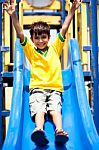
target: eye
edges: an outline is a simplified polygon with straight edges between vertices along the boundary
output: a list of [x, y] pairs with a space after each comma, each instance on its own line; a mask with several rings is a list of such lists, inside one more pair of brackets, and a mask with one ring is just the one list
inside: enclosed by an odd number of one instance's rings
[[33, 37], [37, 40], [39, 40], [39, 36], [37, 36]]
[[40, 38], [45, 39], [48, 37], [46, 35], [41, 35], [43, 36]]

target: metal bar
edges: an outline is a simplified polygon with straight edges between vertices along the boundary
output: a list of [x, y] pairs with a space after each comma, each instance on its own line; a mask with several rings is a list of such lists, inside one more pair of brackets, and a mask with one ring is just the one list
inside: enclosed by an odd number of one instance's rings
[[91, 0], [83, 0], [84, 3], [90, 3]]
[[92, 47], [90, 46], [83, 46], [83, 51], [91, 51], [92, 49]]
[[64, 0], [62, 0], [62, 8], [61, 12], [60, 16], [61, 14], [61, 19], [62, 23], [63, 23], [67, 14], [66, 13], [65, 7], [66, 5], [66, 1]]
[[[61, 11], [62, 9], [61, 14], [61, 23], [62, 25], [65, 20], [66, 14], [67, 16], [65, 8], [66, 4], [66, 2], [67, 1], [63, 0], [61, 2], [61, 8], [62, 6]], [[64, 51], [62, 51], [62, 56], [61, 54], [62, 58], [61, 60], [62, 64], [62, 69], [64, 69]]]
[[[2, 67], [2, 53], [0, 49], [0, 150], [2, 146], [2, 79], [1, 75]], [[2, 46], [2, 3], [0, 3], [0, 46]]]
[[1, 73], [2, 77], [2, 78], [6, 77], [10, 78], [8, 77], [13, 77], [13, 72], [3, 72]]
[[[10, 63], [14, 62], [13, 61], [13, 46], [12, 41], [13, 33], [12, 20], [10, 16]], [[11, 0], [10, 0], [10, 4], [15, 1]]]
[[99, 134], [99, 98], [98, 93], [99, 95], [98, 90], [98, 37], [97, 32], [98, 34], [97, 27], [97, 0], [91, 0], [92, 16], [92, 57], [93, 63], [92, 61], [93, 65], [92, 71], [93, 77], [93, 88], [94, 92], [93, 99], [94, 107], [93, 105], [94, 109], [94, 120], [96, 127], [96, 128]]
[[14, 62], [13, 61], [13, 46], [12, 42], [13, 38], [12, 39], [13, 35], [13, 30], [11, 16], [10, 19], [10, 63]]
[[58, 16], [59, 14], [59, 16], [63, 13], [59, 12], [40, 12], [28, 11], [24, 11], [23, 15], [26, 16], [39, 15], [50, 15], [48, 16], [53, 15]]
[[[87, 19], [87, 45], [90, 45], [90, 28], [89, 30], [90, 26], [90, 3], [86, 3], [86, 7]], [[90, 55], [91, 57], [90, 52], [89, 50], [87, 53], [88, 66], [87, 70], [88, 69], [89, 72], [91, 68], [91, 60], [90, 62], [91, 58]]]
[[16, 3], [18, 3], [22, 0], [16, 0]]
[[3, 110], [2, 112], [2, 116], [5, 117], [9, 116], [10, 115], [10, 111], [8, 110]]
[[[92, 46], [83, 46], [83, 51], [92, 51]], [[98, 46], [98, 50], [99, 52], [99, 48]]]
[[87, 29], [90, 25], [90, 8], [89, 3], [86, 3], [86, 7], [87, 15]]
[[9, 46], [0, 46], [1, 52], [5, 52], [9, 51]]
[[0, 3], [4, 2], [3, 3], [7, 0], [0, 0]]

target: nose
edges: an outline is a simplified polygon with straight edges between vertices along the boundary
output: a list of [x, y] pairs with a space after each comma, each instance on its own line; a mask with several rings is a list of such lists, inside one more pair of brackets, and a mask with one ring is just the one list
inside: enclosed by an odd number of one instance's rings
[[43, 41], [41, 37], [39, 40], [39, 42], [42, 42]]

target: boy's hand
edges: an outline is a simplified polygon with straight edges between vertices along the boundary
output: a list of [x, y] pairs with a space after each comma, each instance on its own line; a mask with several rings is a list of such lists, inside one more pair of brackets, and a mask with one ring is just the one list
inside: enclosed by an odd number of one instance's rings
[[24, 35], [23, 30], [19, 22], [18, 18], [16, 14], [16, 5], [14, 5], [14, 0], [10, 0], [11, 4], [9, 4], [8, 0], [3, 4], [3, 6], [4, 8], [2, 9], [6, 10], [6, 11], [11, 17], [13, 24], [14, 27], [16, 31], [17, 35], [20, 40], [21, 44], [24, 40]]
[[77, 8], [81, 5], [82, 1], [83, 0], [73, 0], [72, 7], [74, 10], [79, 9]]
[[3, 3], [4, 8], [2, 9], [6, 10], [6, 11], [10, 16], [15, 12], [15, 8], [16, 6], [14, 4], [10, 5], [7, 3]]

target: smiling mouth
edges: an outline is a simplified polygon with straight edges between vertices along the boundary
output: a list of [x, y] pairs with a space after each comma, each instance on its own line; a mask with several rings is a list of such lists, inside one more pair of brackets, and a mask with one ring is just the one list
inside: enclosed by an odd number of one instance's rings
[[39, 44], [37, 45], [41, 47], [45, 46], [45, 43], [41, 44]]

